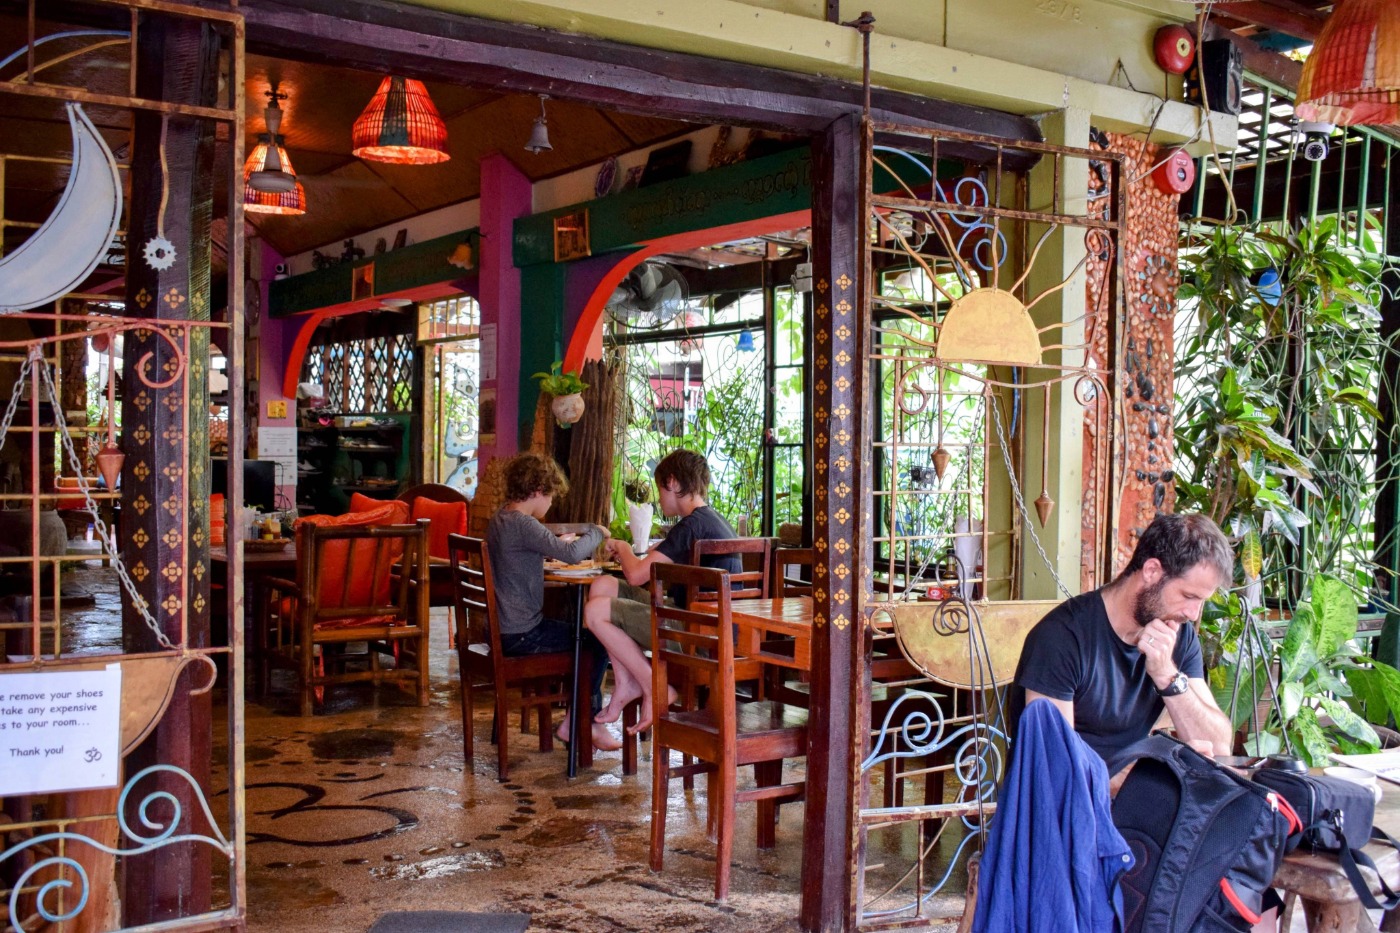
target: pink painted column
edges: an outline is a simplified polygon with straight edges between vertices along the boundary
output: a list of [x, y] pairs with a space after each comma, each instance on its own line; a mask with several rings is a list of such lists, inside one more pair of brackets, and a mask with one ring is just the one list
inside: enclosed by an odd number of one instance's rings
[[513, 221], [532, 212], [532, 189], [529, 180], [507, 159], [498, 153], [491, 153], [481, 160], [481, 182], [479, 302], [481, 307], [483, 364], [492, 358], [492, 349], [488, 344], [494, 331], [495, 373], [483, 372], [481, 386], [483, 393], [495, 392], [495, 442], [480, 446], [480, 468], [484, 467], [495, 456], [511, 456], [518, 451], [519, 368], [521, 353], [521, 277], [512, 260]]

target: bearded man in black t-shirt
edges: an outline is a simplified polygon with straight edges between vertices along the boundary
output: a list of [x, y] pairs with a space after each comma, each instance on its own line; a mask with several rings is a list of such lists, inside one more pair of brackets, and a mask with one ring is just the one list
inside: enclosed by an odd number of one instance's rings
[[1106, 587], [1068, 600], [1044, 617], [1027, 636], [1014, 681], [1025, 697], [1013, 696], [1013, 715], [1035, 698], [1049, 698], [1080, 736], [1111, 765], [1117, 753], [1148, 734], [1165, 709], [1177, 736], [1206, 754], [1230, 755], [1233, 729], [1205, 683], [1199, 638], [1193, 626], [1209, 596], [1232, 580], [1234, 557], [1228, 542], [1216, 524], [1203, 515], [1159, 515], [1143, 533], [1132, 558], [1120, 576]]

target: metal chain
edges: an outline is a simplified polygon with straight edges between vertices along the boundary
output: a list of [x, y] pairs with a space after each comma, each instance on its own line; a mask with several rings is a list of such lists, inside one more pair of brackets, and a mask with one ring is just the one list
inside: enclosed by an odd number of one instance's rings
[[[98, 534], [107, 550], [109, 558], [124, 588], [130, 596], [132, 604], [161, 646], [168, 650], [176, 650], [178, 646], [167, 637], [149, 610], [146, 599], [140, 595], [120, 556], [118, 544], [114, 536], [100, 517], [99, 507], [93, 497], [74, 444], [62, 413], [62, 405], [47, 364], [38, 367], [56, 415], [56, 421], [63, 446], [75, 475]], [[0, 434], [0, 444], [4, 435]]]
[[1010, 459], [1009, 448], [1000, 413], [1000, 404], [995, 392], [990, 392], [989, 406], [993, 414], [1001, 453], [1016, 506], [1035, 546], [1058, 588], [1067, 599], [1073, 596], [1057, 572], [1035, 530], [1035, 524], [1025, 502]]
[[3, 448], [7, 435], [17, 411], [23, 387], [36, 356], [41, 358], [40, 350], [36, 347], [26, 358], [21, 367], [18, 377], [12, 390], [7, 409], [0, 424], [0, 448]]

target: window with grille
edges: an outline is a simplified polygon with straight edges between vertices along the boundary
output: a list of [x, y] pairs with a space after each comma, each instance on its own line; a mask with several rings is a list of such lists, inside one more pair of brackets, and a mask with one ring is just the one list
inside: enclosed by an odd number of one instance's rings
[[344, 412], [408, 412], [412, 408], [415, 343], [413, 333], [401, 333], [359, 337], [325, 343], [309, 348], [303, 371], [303, 381], [317, 382], [323, 385], [328, 406]]

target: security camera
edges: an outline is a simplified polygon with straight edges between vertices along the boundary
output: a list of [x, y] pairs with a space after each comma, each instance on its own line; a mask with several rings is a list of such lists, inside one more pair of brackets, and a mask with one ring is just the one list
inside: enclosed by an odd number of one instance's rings
[[289, 265], [285, 263], [279, 263], [275, 265], [275, 270], [274, 279], [282, 279], [288, 277], [289, 273]]
[[1332, 123], [1303, 121], [1298, 126], [1304, 137], [1300, 147], [1301, 154], [1307, 161], [1318, 162], [1323, 161], [1329, 153], [1329, 147], [1328, 138], [1335, 128]]

